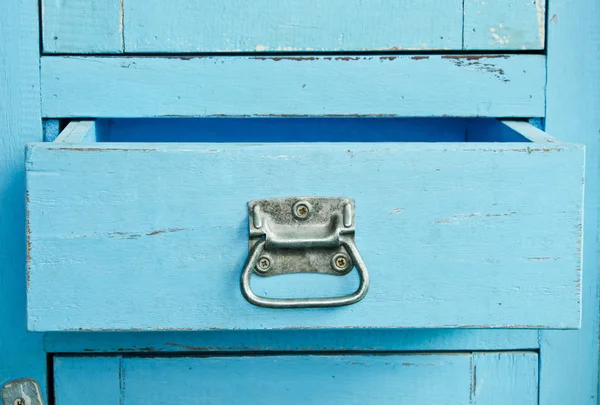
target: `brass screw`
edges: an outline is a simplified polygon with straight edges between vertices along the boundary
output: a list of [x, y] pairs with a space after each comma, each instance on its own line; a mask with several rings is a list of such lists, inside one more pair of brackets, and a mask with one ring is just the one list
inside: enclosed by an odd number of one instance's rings
[[260, 257], [256, 266], [256, 268], [259, 272], [264, 273], [268, 271], [271, 265], [271, 262], [269, 258], [265, 256], [261, 256], [263, 257]]
[[346, 255], [342, 253], [338, 253], [333, 257], [331, 262], [333, 269], [339, 272], [343, 272], [347, 270], [350, 266], [350, 260]]
[[309, 213], [309, 209], [307, 205], [303, 204], [298, 204], [296, 207], [296, 212], [297, 216], [301, 218], [305, 218], [307, 217]]
[[25, 405], [25, 402], [23, 398], [17, 398], [16, 400], [15, 398], [14, 405]]

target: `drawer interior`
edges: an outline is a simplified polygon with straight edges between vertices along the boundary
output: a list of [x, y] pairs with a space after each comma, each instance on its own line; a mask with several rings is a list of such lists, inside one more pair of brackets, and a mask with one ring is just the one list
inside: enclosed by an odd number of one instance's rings
[[[525, 121], [511, 122], [510, 126], [495, 119], [427, 118], [227, 118], [155, 118], [153, 119], [99, 119], [94, 122], [93, 136], [85, 138], [85, 142], [144, 142], [153, 143], [160, 142], [191, 143], [274, 143], [291, 142], [297, 143], [346, 142], [415, 142], [419, 143], [444, 142], [559, 142]], [[74, 135], [87, 133], [85, 127], [89, 127], [92, 123], [83, 124], [79, 121], [73, 121], [70, 127], [65, 129], [59, 142], [79, 126]], [[68, 142], [80, 139], [75, 137]]]
[[259, 355], [183, 357], [160, 357], [112, 356], [102, 357], [56, 356], [53, 360], [55, 405], [82, 403], [90, 405], [165, 404], [169, 403], [246, 404], [281, 403], [358, 404], [370, 403], [385, 404], [473, 404], [490, 405], [498, 403], [532, 405], [537, 404], [538, 382], [538, 352], [515, 352], [391, 353], [366, 355], [352, 354], [297, 355]]

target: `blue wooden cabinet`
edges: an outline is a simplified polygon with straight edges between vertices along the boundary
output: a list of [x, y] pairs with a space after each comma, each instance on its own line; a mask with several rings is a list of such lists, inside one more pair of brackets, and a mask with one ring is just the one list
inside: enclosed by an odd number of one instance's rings
[[[10, 0], [0, 15], [0, 314], [0, 382], [3, 404], [39, 404], [34, 378], [47, 404], [287, 403], [476, 404], [598, 404], [598, 239], [600, 175], [598, 19], [600, 8], [594, 1], [490, 0], [263, 1], [247, 2], [40, 0], [40, 4]], [[358, 302], [327, 308], [270, 308], [274, 300], [321, 299], [348, 295], [361, 290]], [[334, 259], [340, 255], [354, 264], [340, 270]]]

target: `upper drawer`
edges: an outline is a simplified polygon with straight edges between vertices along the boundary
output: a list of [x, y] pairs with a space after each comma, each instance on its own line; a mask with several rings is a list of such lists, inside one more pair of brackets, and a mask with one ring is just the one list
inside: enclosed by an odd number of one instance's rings
[[[123, 119], [71, 123], [54, 143], [29, 144], [27, 155], [28, 293], [28, 323], [30, 330], [167, 330], [325, 328], [414, 328], [493, 327], [576, 328], [580, 321], [582, 206], [584, 153], [583, 146], [561, 143], [524, 122], [452, 119]], [[347, 221], [355, 230], [356, 246], [370, 274], [371, 286], [362, 302], [335, 308], [272, 309], [251, 305], [240, 292], [240, 277], [248, 255], [249, 200], [306, 195], [345, 197], [355, 200], [354, 220]], [[292, 298], [341, 296], [355, 291], [360, 280], [355, 271], [347, 275], [293, 274], [271, 277], [251, 276], [251, 289], [261, 297]], [[292, 215], [291, 206], [282, 213], [283, 220]], [[320, 215], [319, 206], [313, 206], [315, 219]]]
[[91, 53], [280, 52], [437, 50], [505, 50], [543, 49], [545, 40], [545, 0], [540, 0], [371, 0], [263, 0], [256, 2], [225, 0], [215, 2], [190, 0], [109, 0], [105, 1], [83, 0], [44, 0], [42, 10], [43, 32], [43, 51], [49, 53]]

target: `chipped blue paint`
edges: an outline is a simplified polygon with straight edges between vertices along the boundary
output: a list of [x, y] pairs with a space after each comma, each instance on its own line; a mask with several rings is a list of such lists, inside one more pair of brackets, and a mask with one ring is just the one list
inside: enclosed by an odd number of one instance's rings
[[[559, 331], [551, 332], [491, 330], [328, 331], [277, 332], [141, 333], [100, 334], [86, 333], [47, 333], [44, 348], [50, 352], [115, 352], [123, 349], [134, 352], [156, 351], [219, 350], [322, 350], [338, 348], [352, 350], [485, 350], [540, 349], [540, 404], [559, 405], [568, 404], [595, 405], [598, 401], [598, 211], [600, 138], [597, 108], [599, 104], [598, 67], [600, 63], [600, 53], [598, 49], [600, 6], [593, 0], [579, 1], [553, 0], [548, 9], [548, 80], [546, 89], [545, 58], [541, 57], [541, 68], [517, 85], [535, 89], [531, 103], [505, 103], [512, 97], [510, 84], [500, 87], [489, 87], [489, 100], [480, 93], [476, 99], [482, 109], [467, 101], [494, 76], [490, 74], [480, 81], [471, 81], [477, 75], [455, 75], [462, 78], [461, 83], [441, 88], [455, 92], [461, 103], [452, 103], [451, 95], [447, 93], [444, 103], [427, 105], [435, 98], [429, 97], [412, 107], [401, 105], [391, 113], [398, 115], [442, 116], [444, 106], [459, 115], [545, 116], [548, 132], [568, 142], [587, 143], [587, 171], [586, 232], [584, 241], [583, 280], [584, 285], [582, 329], [578, 331]], [[21, 377], [34, 377], [45, 387], [45, 354], [41, 334], [25, 332], [24, 220], [23, 195], [23, 147], [26, 142], [42, 140], [38, 74], [39, 38], [36, 2], [7, 0], [0, 15], [0, 125], [0, 379], [0, 384]], [[146, 97], [123, 103], [122, 95], [136, 96], [145, 83], [160, 86], [159, 81], [149, 79], [126, 89], [122, 94], [110, 91], [102, 93], [111, 74], [94, 75], [93, 64], [82, 64], [88, 72], [71, 71], [82, 78], [62, 94], [62, 106], [55, 110], [48, 109], [45, 116], [49, 118], [82, 114], [79, 102], [89, 111], [116, 118], [122, 114], [134, 117], [166, 114], [170, 107]], [[92, 46], [108, 43], [93, 36], [99, 32], [119, 38], [112, 18], [86, 27], [92, 20], [86, 19], [75, 29], [85, 33], [81, 47], [63, 48], [64, 52], [84, 52]], [[409, 84], [420, 89], [433, 75], [418, 76], [420, 70], [416, 68]], [[123, 37], [93, 52], [121, 52]], [[520, 26], [528, 30], [535, 29], [530, 16], [523, 14], [528, 23]], [[531, 380], [533, 375], [517, 373], [520, 383]], [[524, 399], [533, 392], [531, 384], [525, 384]], [[505, 392], [505, 385], [492, 380], [492, 385]], [[495, 398], [496, 403], [519, 403], [506, 401], [500, 396]], [[542, 85], [532, 86], [527, 80], [539, 81]], [[59, 28], [69, 30], [73, 24], [64, 24]], [[502, 368], [510, 370], [510, 360]], [[376, 105], [377, 97], [367, 103]], [[92, 62], [104, 62], [101, 57]], [[466, 37], [466, 47], [471, 39]]]

